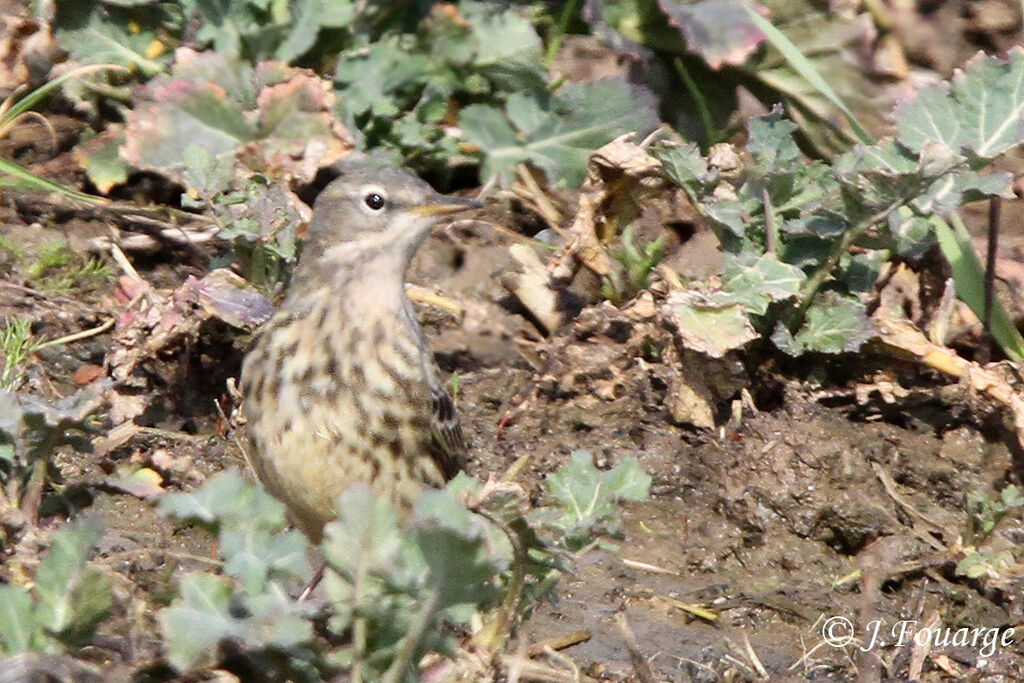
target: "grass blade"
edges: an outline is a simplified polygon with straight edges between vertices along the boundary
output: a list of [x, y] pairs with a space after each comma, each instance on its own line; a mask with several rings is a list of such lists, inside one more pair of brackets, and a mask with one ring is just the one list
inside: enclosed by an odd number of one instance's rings
[[748, 4], [743, 4], [754, 24], [762, 31], [774, 47], [779, 51], [790, 66], [811, 85], [815, 88], [845, 115], [851, 127], [861, 142], [866, 145], [871, 145], [876, 142], [861, 124], [835, 91], [829, 85], [814, 66], [790, 39]]
[[[984, 269], [970, 239], [970, 235], [957, 213], [952, 213], [949, 223], [936, 215], [930, 216], [941, 250], [951, 266], [958, 297], [965, 302], [978, 317], [982, 319], [985, 305], [984, 282]], [[989, 331], [1007, 357], [1017, 362], [1024, 362], [1024, 339], [1014, 324], [1009, 314], [998, 299], [993, 299]]]

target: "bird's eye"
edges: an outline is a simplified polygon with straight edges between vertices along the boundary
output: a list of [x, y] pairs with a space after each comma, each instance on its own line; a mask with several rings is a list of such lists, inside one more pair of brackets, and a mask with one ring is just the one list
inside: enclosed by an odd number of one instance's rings
[[385, 206], [385, 199], [381, 194], [374, 192], [370, 192], [364, 198], [364, 202], [367, 207], [374, 211], [379, 211]]

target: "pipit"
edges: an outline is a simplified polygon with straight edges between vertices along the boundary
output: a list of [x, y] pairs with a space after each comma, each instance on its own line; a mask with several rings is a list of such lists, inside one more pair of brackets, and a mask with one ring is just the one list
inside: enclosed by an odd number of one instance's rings
[[398, 169], [362, 165], [348, 168], [316, 197], [309, 236], [284, 301], [243, 363], [241, 380], [251, 462], [267, 490], [286, 504], [296, 522], [311, 539], [319, 542], [324, 524], [337, 516], [336, 499], [345, 488], [356, 482], [368, 483], [371, 489], [407, 509], [424, 485], [440, 486], [458, 472], [465, 459], [466, 447], [451, 396], [447, 392], [405, 289], [405, 276], [413, 256], [438, 218], [480, 206], [474, 201], [439, 194], [418, 177]]

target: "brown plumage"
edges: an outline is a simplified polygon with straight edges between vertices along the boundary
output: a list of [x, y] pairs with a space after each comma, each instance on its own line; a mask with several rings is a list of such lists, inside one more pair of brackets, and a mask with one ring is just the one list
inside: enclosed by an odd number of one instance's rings
[[320, 540], [323, 525], [336, 516], [335, 499], [350, 483], [367, 482], [378, 493], [407, 508], [424, 484], [440, 486], [463, 466], [466, 448], [454, 405], [439, 376], [439, 372], [404, 287], [406, 271], [415, 252], [439, 217], [476, 206], [474, 202], [440, 195], [418, 178], [402, 170], [362, 165], [350, 168], [324, 189], [315, 202], [310, 234], [283, 304], [264, 329], [243, 364], [241, 380], [251, 462], [268, 490], [287, 505], [295, 520], [313, 540]]

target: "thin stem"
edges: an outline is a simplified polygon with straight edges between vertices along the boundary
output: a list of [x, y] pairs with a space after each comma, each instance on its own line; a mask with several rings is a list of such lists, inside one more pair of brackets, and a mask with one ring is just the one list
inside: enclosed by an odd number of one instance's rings
[[674, 68], [694, 102], [704, 131], [706, 144], [710, 146], [716, 142], [716, 134], [707, 101], [689, 72], [680, 57], [674, 57], [673, 62]]
[[857, 239], [861, 237], [868, 229], [887, 218], [889, 214], [903, 206], [905, 200], [901, 198], [852, 227], [843, 234], [842, 238], [835, 242], [826, 260], [822, 263], [818, 267], [805, 282], [798, 296], [798, 304], [784, 320], [788, 329], [792, 332], [796, 330], [802, 322], [805, 314], [817, 292], [828, 277], [834, 272], [843, 256]]
[[403, 639], [402, 645], [395, 659], [382, 678], [381, 683], [400, 683], [403, 673], [411, 663], [417, 648], [423, 637], [440, 601], [441, 593], [441, 583], [437, 581], [428, 597], [422, 605], [414, 621], [410, 630]]
[[990, 348], [989, 343], [992, 339], [991, 328], [996, 267], [1002, 198], [997, 195], [990, 198], [988, 221], [987, 249], [984, 282], [984, 300], [982, 320], [983, 329], [987, 338], [985, 343], [980, 348], [978, 362], [984, 364], [988, 362]]
[[116, 322], [116, 318], [112, 318], [97, 327], [64, 336], [37, 344], [32, 350], [37, 351], [50, 347], [62, 345], [101, 334], [113, 327]]
[[553, 62], [559, 51], [566, 35], [568, 26], [573, 16], [578, 10], [582, 0], [569, 0], [566, 4], [559, 18], [556, 28], [556, 32], [549, 45], [545, 57], [545, 65], [548, 66]]
[[473, 639], [474, 643], [490, 651], [499, 651], [501, 644], [500, 639], [510, 633], [513, 616], [516, 612], [520, 602], [525, 584], [526, 567], [529, 559], [521, 537], [505, 523], [481, 508], [473, 511], [481, 515], [499, 528], [508, 539], [513, 549], [514, 558], [511, 575], [502, 603], [492, 617]]
[[767, 187], [762, 188], [762, 202], [764, 209], [764, 218], [766, 234], [766, 251], [768, 254], [775, 255], [777, 251], [778, 237], [778, 228], [775, 218], [775, 213]]

